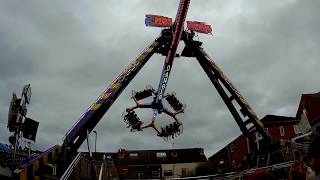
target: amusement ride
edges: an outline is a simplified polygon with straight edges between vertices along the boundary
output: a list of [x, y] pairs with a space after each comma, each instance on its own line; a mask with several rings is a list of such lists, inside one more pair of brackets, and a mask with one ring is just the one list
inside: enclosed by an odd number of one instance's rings
[[[157, 89], [149, 87], [141, 91], [133, 92], [132, 96], [135, 106], [127, 108], [123, 116], [124, 121], [132, 131], [141, 131], [146, 128], [153, 128], [158, 136], [167, 139], [173, 138], [182, 133], [182, 120], [178, 118], [178, 115], [184, 113], [186, 105], [180, 102], [174, 93], [166, 93], [166, 90], [175, 58], [180, 57], [187, 57], [196, 59], [221, 97], [244, 135], [250, 138], [249, 133], [258, 131], [267, 142], [270, 138], [268, 133], [254, 111], [243, 97], [214, 61], [205, 51], [201, 46], [202, 42], [194, 39], [197, 33], [212, 34], [212, 27], [207, 23], [195, 21], [186, 21], [190, 0], [180, 0], [178, 10], [175, 19], [157, 15], [146, 14], [145, 21], [146, 26], [157, 27], [162, 27], [160, 35], [148, 46], [142, 52], [109, 86], [87, 110], [66, 134], [62, 146], [56, 145], [52, 147], [35, 157], [20, 165], [15, 172], [20, 179], [30, 179], [41, 175], [41, 173], [35, 173], [45, 169], [46, 164], [56, 164], [57, 168], [56, 176], [61, 177], [66, 170], [77, 156], [79, 148], [94, 129], [97, 124], [123, 91], [146, 63], [156, 53], [165, 56], [165, 58], [159, 84]], [[152, 115], [149, 122], [142, 121], [134, 111], [139, 108], [148, 108], [152, 110]], [[163, 127], [157, 125], [157, 115], [164, 113], [172, 118], [173, 122]], [[180, 54], [177, 54], [178, 45], [182, 40], [185, 46]], [[150, 102], [145, 102], [146, 98], [151, 99]], [[251, 145], [253, 144], [253, 140], [251, 140]]]

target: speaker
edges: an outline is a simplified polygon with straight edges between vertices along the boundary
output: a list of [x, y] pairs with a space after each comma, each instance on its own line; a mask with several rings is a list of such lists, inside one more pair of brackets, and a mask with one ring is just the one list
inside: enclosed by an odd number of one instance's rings
[[22, 99], [18, 99], [15, 93], [13, 93], [11, 100], [11, 101], [8, 114], [8, 120], [7, 127], [8, 127], [10, 132], [12, 132], [16, 131], [19, 125], [18, 122], [20, 121], [17, 119], [19, 112], [20, 100]]
[[25, 118], [25, 120], [23, 126], [23, 137], [30, 140], [35, 141], [38, 127], [39, 126], [39, 122], [38, 122], [34, 120], [29, 118]]

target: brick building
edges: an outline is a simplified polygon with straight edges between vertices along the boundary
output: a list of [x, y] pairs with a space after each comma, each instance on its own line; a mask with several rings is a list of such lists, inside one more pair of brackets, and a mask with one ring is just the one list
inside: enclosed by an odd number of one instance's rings
[[[215, 173], [235, 171], [249, 168], [249, 160], [251, 151], [249, 145], [249, 140], [244, 135], [240, 135], [240, 136], [226, 146], [222, 149], [212, 156], [208, 158], [212, 168]], [[268, 130], [272, 138], [272, 143], [276, 144], [280, 144], [280, 142], [285, 142], [296, 136], [294, 129], [299, 120], [293, 117], [289, 117], [272, 115], [268, 115], [261, 119], [261, 121], [265, 126]], [[261, 148], [258, 146], [261, 146], [259, 142], [262, 138], [259, 133], [249, 135], [255, 142], [255, 144], [258, 149]]]
[[243, 168], [248, 166], [247, 162], [248, 154], [250, 153], [249, 144], [247, 138], [243, 136], [245, 135], [240, 135], [240, 136], [226, 146], [222, 149], [212, 156], [207, 159], [209, 159], [209, 163], [214, 174], [215, 173], [220, 173], [233, 171], [238, 169]]
[[[309, 127], [312, 127], [313, 132], [317, 126], [320, 126], [320, 92], [312, 94], [302, 94], [301, 98], [297, 112], [296, 117], [299, 119], [303, 119], [304, 115], [306, 120], [307, 118], [309, 125]], [[304, 122], [304, 124], [308, 124], [306, 123]]]
[[[297, 136], [308, 132], [315, 129], [315, 127], [320, 126], [320, 92], [312, 94], [302, 94], [298, 109], [295, 117], [290, 117], [271, 115], [267, 115], [260, 120], [268, 130], [271, 136], [273, 144], [282, 144], [286, 142], [292, 138]], [[216, 172], [227, 171], [231, 171], [248, 168], [248, 155], [250, 152], [248, 139], [242, 135], [236, 138], [236, 139], [212, 156], [208, 158], [212, 168]], [[259, 139], [262, 139], [258, 132], [255, 134], [251, 134], [250, 137], [255, 140], [257, 147], [259, 147]]]
[[207, 161], [202, 148], [194, 148], [190, 149], [178, 149], [156, 150], [135, 150], [137, 151], [129, 150], [119, 150], [118, 155], [116, 162], [118, 169], [119, 174], [121, 178], [141, 178], [148, 179], [155, 178], [157, 179], [165, 177], [165, 178], [180, 177], [195, 176], [197, 168], [200, 164]]
[[265, 127], [266, 128], [267, 128], [270, 134], [272, 139], [272, 143], [277, 143], [281, 141], [279, 140], [289, 140], [297, 135], [295, 131], [295, 124], [296, 126], [299, 122], [299, 119], [297, 119], [293, 117], [289, 117], [272, 115], [268, 115], [261, 119], [261, 120]]
[[[177, 149], [155, 150], [129, 150], [121, 149], [115, 153], [93, 153], [93, 160], [89, 161], [89, 158], [83, 158], [78, 165], [78, 167], [73, 174], [73, 179], [85, 179], [90, 177], [92, 173], [91, 163], [93, 163], [94, 170], [97, 178], [103, 163], [107, 165], [104, 166], [102, 179], [110, 179], [114, 178], [127, 179], [156, 179], [180, 177], [196, 176], [198, 168], [204, 163], [208, 161], [202, 148], [191, 148], [189, 149]], [[103, 158], [104, 154], [107, 158], [104, 162]]]

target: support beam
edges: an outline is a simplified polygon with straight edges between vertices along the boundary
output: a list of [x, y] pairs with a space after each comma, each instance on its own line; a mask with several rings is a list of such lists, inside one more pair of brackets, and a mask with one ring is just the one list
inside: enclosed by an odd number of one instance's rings
[[248, 131], [245, 127], [243, 123], [243, 121], [237, 110], [230, 100], [227, 94], [224, 90], [221, 84], [221, 83], [217, 77], [210, 69], [205, 63], [203, 59], [199, 58], [197, 58], [198, 61], [201, 66], [202, 67], [212, 83], [215, 87], [221, 97], [229, 110], [234, 118], [240, 129], [246, 136], [248, 135]]
[[[270, 138], [268, 133], [264, 129], [263, 125], [258, 118], [256, 114], [247, 102], [222, 71], [215, 63], [209, 55], [201, 48], [199, 43], [190, 39], [185, 38], [184, 41], [190, 52], [189, 53], [194, 55], [204, 70], [215, 87], [230, 111], [239, 126], [241, 131], [246, 135], [251, 131], [247, 127], [248, 124], [252, 124], [255, 129], [266, 139]], [[239, 105], [240, 109], [234, 106], [233, 101]], [[228, 96], [225, 89], [231, 94], [231, 97]], [[242, 115], [241, 117], [240, 112]]]

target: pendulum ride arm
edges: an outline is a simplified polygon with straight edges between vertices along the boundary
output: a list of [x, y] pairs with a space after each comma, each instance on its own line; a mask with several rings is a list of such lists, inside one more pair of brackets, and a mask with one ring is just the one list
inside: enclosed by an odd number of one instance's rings
[[[222, 71], [209, 56], [200, 46], [200, 45], [197, 41], [189, 40], [185, 40], [185, 44], [198, 61], [215, 87], [225, 103], [233, 116], [236, 122], [245, 136], [248, 136], [250, 131], [255, 128], [265, 139], [270, 139], [269, 134], [265, 130], [262, 123], [261, 123], [256, 114], [239, 92], [233, 85], [230, 80], [226, 77]], [[236, 103], [240, 109], [239, 109], [233, 104]], [[226, 93], [225, 88], [227, 91]]]
[[[180, 0], [179, 6], [176, 17], [175, 21], [171, 27], [167, 29], [163, 29], [161, 37], [158, 39], [161, 43], [157, 52], [165, 56], [166, 56], [161, 75], [160, 81], [156, 92], [152, 89], [145, 89], [144, 91], [138, 92], [134, 95], [132, 97], [136, 104], [136, 106], [126, 109], [127, 114], [124, 117], [124, 121], [128, 124], [128, 128], [131, 128], [131, 132], [136, 130], [141, 131], [142, 129], [151, 127], [156, 131], [159, 136], [161, 134], [160, 130], [156, 127], [155, 122], [157, 115], [163, 112], [175, 119], [178, 128], [181, 124], [177, 118], [176, 115], [183, 112], [183, 107], [174, 112], [169, 111], [162, 103], [163, 98], [165, 98], [171, 106], [176, 106], [178, 101], [173, 96], [165, 95], [165, 92], [169, 78], [173, 63], [179, 43], [182, 38], [182, 35], [184, 31], [184, 25], [190, 2], [190, 0]], [[142, 123], [133, 110], [137, 108], [153, 108], [153, 115], [150, 123], [146, 125], [142, 125], [143, 121]], [[137, 102], [140, 100], [153, 95], [154, 95], [153, 103], [144, 104]], [[150, 17], [145, 21], [149, 22], [152, 17]], [[149, 23], [145, 24], [149, 26]]]
[[[172, 28], [173, 32], [173, 36], [172, 41], [169, 46], [169, 50], [167, 56], [166, 55], [164, 66], [163, 66], [161, 78], [159, 83], [158, 90], [156, 94], [156, 97], [154, 101], [154, 104], [161, 104], [161, 102], [164, 96], [172, 66], [180, 40], [181, 40], [182, 34], [184, 31], [184, 24], [188, 10], [190, 2], [190, 0], [181, 0], [179, 6], [176, 17], [175, 22]], [[158, 113], [159, 113], [158, 110], [154, 110], [152, 121], [154, 121]]]
[[127, 86], [140, 70], [144, 65], [156, 51], [160, 43], [156, 40], [142, 52], [140, 56], [139, 56], [113, 81], [110, 85], [98, 98], [96, 102], [91, 105], [88, 109], [82, 116], [67, 133], [64, 140], [63, 147], [66, 148], [68, 147], [72, 153], [75, 153], [84, 141], [87, 135], [87, 131], [91, 132], [94, 128], [113, 103]]

